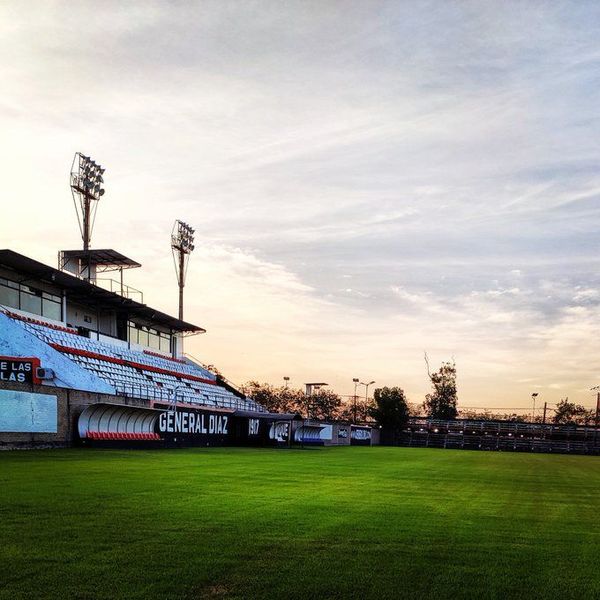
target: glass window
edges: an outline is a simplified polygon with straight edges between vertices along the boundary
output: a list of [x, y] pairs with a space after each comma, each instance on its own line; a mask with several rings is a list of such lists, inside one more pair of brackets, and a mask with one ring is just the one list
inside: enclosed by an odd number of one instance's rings
[[57, 296], [53, 294], [45, 292], [42, 293], [42, 298], [50, 300], [57, 303], [61, 303], [62, 301], [60, 296]]
[[137, 333], [138, 331], [133, 323], [129, 322], [129, 341], [132, 343], [137, 343], [138, 341], [138, 337]]
[[149, 346], [154, 349], [160, 349], [160, 339], [158, 334], [156, 333], [151, 331], [149, 334]]
[[148, 334], [147, 330], [141, 328], [138, 332], [138, 343], [143, 346], [148, 346]]
[[16, 284], [7, 280], [0, 278], [0, 304], [14, 308], [19, 308], [19, 294], [17, 289], [15, 289]]
[[0, 285], [1, 285], [12, 288], [18, 290], [19, 286], [19, 284], [13, 281], [0, 277]]
[[27, 286], [22, 286], [20, 297], [20, 306], [21, 310], [35, 314], [40, 315], [42, 314], [41, 305], [41, 293], [36, 294]]
[[62, 304], [50, 299], [46, 298], [45, 295], [42, 299], [42, 315], [48, 318], [59, 321], [62, 319]]
[[170, 338], [171, 337], [166, 334], [161, 334], [160, 337], [160, 350], [164, 352], [170, 352]]

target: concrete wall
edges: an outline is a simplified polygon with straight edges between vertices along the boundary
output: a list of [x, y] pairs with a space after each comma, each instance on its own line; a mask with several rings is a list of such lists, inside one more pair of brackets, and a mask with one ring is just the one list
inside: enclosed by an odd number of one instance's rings
[[67, 314], [65, 320], [70, 327], [83, 327], [95, 331], [97, 330], [98, 321], [96, 313], [92, 308], [72, 303], [67, 298]]

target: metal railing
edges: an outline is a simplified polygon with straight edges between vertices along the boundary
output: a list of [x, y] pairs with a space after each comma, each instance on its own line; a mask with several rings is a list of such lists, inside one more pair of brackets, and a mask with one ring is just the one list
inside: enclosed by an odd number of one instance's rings
[[92, 281], [92, 283], [109, 291], [117, 294], [128, 299], [138, 300], [139, 302], [143, 304], [143, 292], [119, 281], [108, 278], [97, 278]]
[[118, 395], [148, 401], [161, 401], [173, 403], [174, 399], [178, 402], [207, 407], [211, 407], [226, 408], [234, 410], [246, 410], [252, 412], [265, 412], [264, 408], [252, 402], [231, 398], [215, 398], [214, 400], [200, 396], [192, 397], [181, 393], [175, 394], [174, 390], [168, 389], [158, 389], [150, 386], [116, 383], [113, 383]]

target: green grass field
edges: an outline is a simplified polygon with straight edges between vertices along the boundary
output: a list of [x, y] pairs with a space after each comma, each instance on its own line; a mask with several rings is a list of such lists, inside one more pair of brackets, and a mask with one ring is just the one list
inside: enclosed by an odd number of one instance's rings
[[476, 598], [600, 598], [600, 458], [588, 457], [395, 448], [355, 448], [296, 450], [208, 449], [169, 451], [126, 451], [78, 450], [0, 453], [0, 598]]

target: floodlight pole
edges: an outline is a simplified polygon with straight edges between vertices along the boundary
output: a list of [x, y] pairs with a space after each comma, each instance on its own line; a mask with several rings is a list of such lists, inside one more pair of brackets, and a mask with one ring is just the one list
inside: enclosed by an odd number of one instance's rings
[[535, 412], [536, 398], [537, 398], [539, 394], [536, 392], [535, 392], [531, 394], [531, 395], [533, 403], [533, 411], [532, 422], [536, 421], [535, 420]]
[[[106, 190], [102, 186], [104, 181], [102, 176], [106, 170], [89, 157], [77, 152], [74, 157], [70, 175], [70, 185], [83, 241], [84, 259], [86, 263], [85, 278], [88, 282], [91, 278], [89, 256], [87, 256], [90, 246], [94, 217], [98, 202]], [[92, 201], [96, 202], [95, 208], [92, 210]]]
[[83, 213], [83, 248], [86, 253], [89, 249], [91, 235], [90, 230], [90, 200], [86, 193], [84, 194]]
[[[194, 230], [186, 223], [180, 220], [176, 220], [172, 230], [171, 241], [171, 246], [173, 254], [179, 291], [179, 320], [183, 320], [183, 300], [186, 272], [187, 261], [190, 253], [194, 250]], [[178, 350], [181, 355], [183, 352], [183, 335], [182, 333], [180, 346]]]
[[365, 401], [367, 404], [368, 400], [368, 392], [369, 386], [377, 382], [373, 381], [371, 381], [367, 383], [359, 382], [359, 384], [365, 386]]
[[183, 300], [184, 296], [185, 276], [185, 254], [182, 250], [179, 253], [178, 282], [179, 290], [179, 320], [183, 320]]
[[354, 387], [353, 406], [353, 423], [356, 424], [357, 420], [357, 387], [359, 383], [359, 379], [357, 378], [353, 378]]

